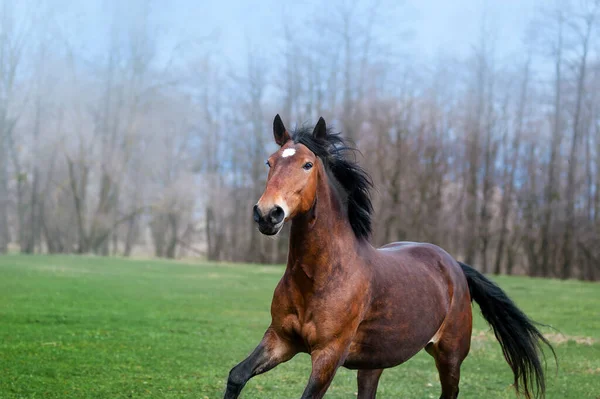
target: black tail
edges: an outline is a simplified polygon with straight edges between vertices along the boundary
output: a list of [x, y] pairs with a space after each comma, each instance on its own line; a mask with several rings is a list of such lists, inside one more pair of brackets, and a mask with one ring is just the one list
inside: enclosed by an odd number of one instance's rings
[[542, 343], [547, 345], [557, 359], [553, 348], [536, 327], [534, 322], [527, 317], [513, 302], [502, 289], [472, 267], [459, 262], [466, 276], [472, 300], [478, 303], [484, 318], [491, 326], [502, 348], [504, 356], [514, 374], [514, 384], [518, 393], [523, 393], [528, 398], [539, 396], [543, 398], [545, 393], [545, 383], [544, 372], [540, 358]]

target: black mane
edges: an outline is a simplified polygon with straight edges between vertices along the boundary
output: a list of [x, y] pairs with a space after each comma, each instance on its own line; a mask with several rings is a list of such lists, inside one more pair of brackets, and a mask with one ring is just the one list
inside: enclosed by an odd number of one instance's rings
[[346, 196], [345, 200], [348, 218], [356, 237], [368, 239], [372, 230], [371, 217], [373, 210], [370, 194], [373, 183], [368, 173], [359, 166], [355, 159], [349, 159], [350, 155], [354, 156], [357, 149], [341, 137], [339, 133], [335, 133], [328, 129], [324, 139], [315, 138], [311, 129], [307, 127], [302, 127], [295, 130], [292, 134], [293, 141], [304, 145], [322, 160], [326, 168], [335, 179]]

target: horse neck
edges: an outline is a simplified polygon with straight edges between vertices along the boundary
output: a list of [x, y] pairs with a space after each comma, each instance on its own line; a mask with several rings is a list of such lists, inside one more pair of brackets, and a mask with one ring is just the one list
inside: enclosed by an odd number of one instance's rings
[[302, 271], [309, 279], [316, 280], [321, 276], [327, 275], [333, 267], [343, 266], [344, 259], [354, 256], [359, 243], [352, 229], [347, 217], [347, 213], [335, 189], [331, 184], [322, 166], [318, 169], [320, 174], [318, 181], [315, 203], [310, 211], [293, 219], [291, 227], [288, 261], [288, 267], [295, 271]]

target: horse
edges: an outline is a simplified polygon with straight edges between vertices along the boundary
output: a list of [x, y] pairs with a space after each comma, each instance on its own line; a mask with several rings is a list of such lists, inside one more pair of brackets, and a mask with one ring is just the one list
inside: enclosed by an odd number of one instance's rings
[[259, 344], [246, 359], [230, 370], [224, 399], [236, 399], [249, 379], [267, 371], [301, 353], [309, 353], [313, 368], [301, 398], [323, 398], [339, 367], [357, 370], [358, 399], [375, 398], [379, 380], [384, 369], [400, 365], [424, 348], [434, 359], [441, 385], [441, 398], [452, 399], [458, 397], [461, 364], [469, 352], [472, 332], [472, 300], [478, 304], [484, 318], [490, 325], [514, 374], [514, 388], [528, 398], [545, 395], [544, 372], [540, 358], [544, 344], [553, 349], [532, 321], [518, 308], [502, 289], [472, 267], [457, 261], [443, 249], [430, 243], [402, 242], [391, 243], [377, 249], [370, 242], [373, 208], [370, 195], [373, 181], [352, 155], [357, 148], [327, 127], [322, 116], [314, 128], [300, 127], [289, 133], [278, 114], [273, 121], [273, 136], [279, 148], [266, 162], [269, 168], [265, 190], [253, 209], [253, 217], [262, 235], [277, 235], [285, 222], [291, 222], [287, 267], [274, 292], [271, 308], [271, 323]]

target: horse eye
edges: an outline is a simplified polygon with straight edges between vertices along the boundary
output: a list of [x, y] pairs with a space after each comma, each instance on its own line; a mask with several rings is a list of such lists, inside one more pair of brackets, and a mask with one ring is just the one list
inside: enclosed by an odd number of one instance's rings
[[270, 162], [268, 160], [265, 162], [265, 166], [266, 164], [270, 169], [271, 165]]
[[308, 162], [303, 165], [303, 169], [308, 170], [310, 170], [313, 166], [314, 165], [310, 162]]

